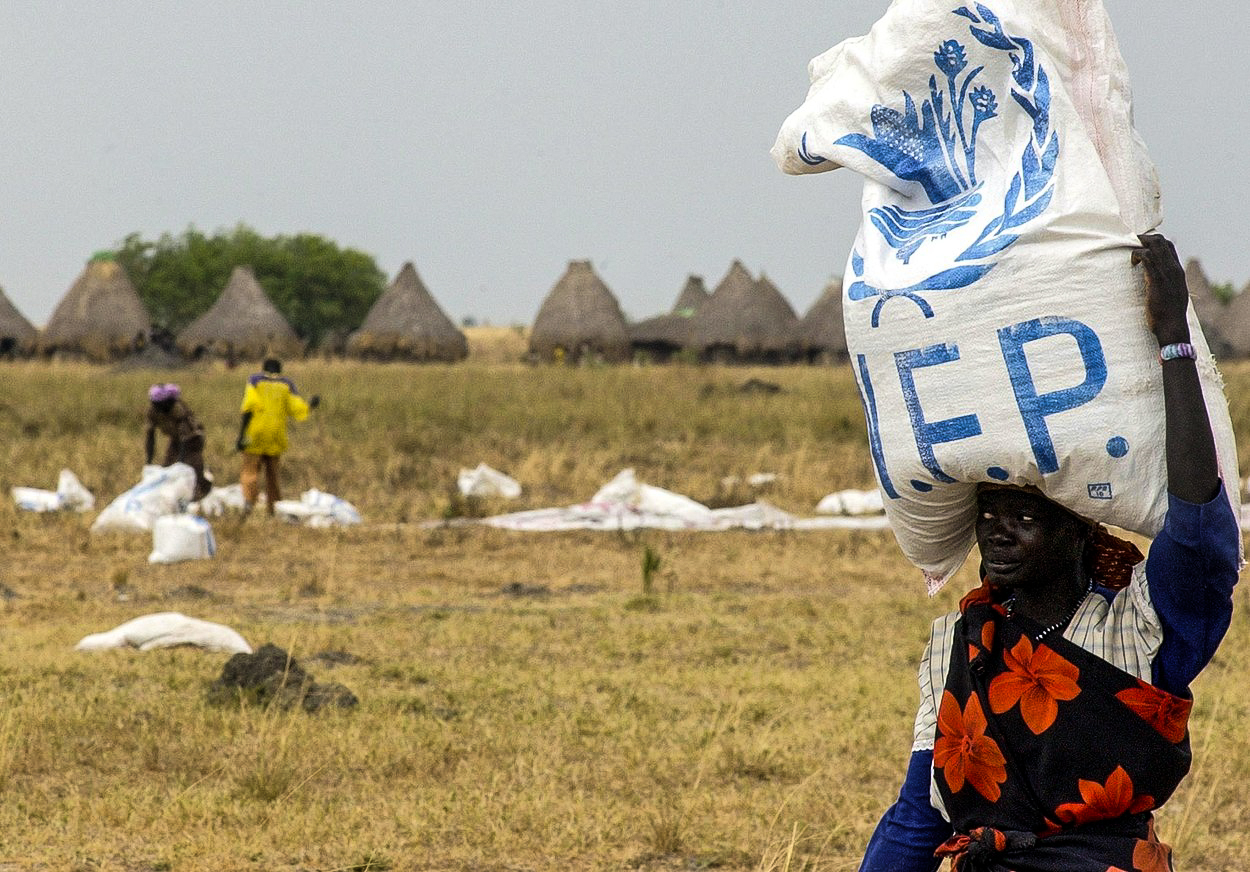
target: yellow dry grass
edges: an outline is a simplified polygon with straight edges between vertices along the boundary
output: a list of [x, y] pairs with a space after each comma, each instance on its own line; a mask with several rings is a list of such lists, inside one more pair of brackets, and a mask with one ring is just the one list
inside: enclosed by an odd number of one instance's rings
[[528, 350], [529, 328], [518, 326], [476, 326], [462, 329], [468, 343], [470, 360], [475, 363], [490, 364], [507, 364], [520, 362], [525, 356]]
[[[579, 502], [625, 465], [645, 480], [714, 503], [752, 498], [724, 490], [722, 478], [774, 471], [781, 476], [766, 498], [802, 514], [827, 492], [872, 480], [851, 373], [832, 369], [528, 368], [508, 363], [421, 367], [292, 362], [288, 370], [305, 392], [324, 395], [321, 412], [294, 430], [283, 479], [290, 496], [311, 485], [350, 498], [369, 522], [360, 528], [316, 531], [259, 518], [217, 521], [218, 558], [169, 566], [147, 565], [148, 537], [89, 534], [91, 516], [33, 516], [0, 501], [0, 869], [144, 870], [599, 869], [853, 870], [876, 819], [895, 794], [909, 750], [916, 663], [933, 616], [954, 606], [968, 572], [931, 602], [888, 533], [516, 534], [474, 526], [422, 527], [420, 520]], [[71, 467], [103, 501], [134, 483], [140, 466], [143, 388], [161, 375], [65, 365], [0, 366], [0, 485], [52, 486], [61, 467]], [[1234, 626], [1218, 657], [1195, 686], [1194, 773], [1159, 817], [1159, 832], [1176, 847], [1178, 868], [1204, 872], [1250, 868], [1250, 745], [1244, 677], [1250, 664], [1250, 632], [1240, 591]], [[362, 699], [357, 710], [310, 715], [207, 705], [204, 692], [227, 658], [195, 650], [73, 652], [77, 639], [139, 615], [169, 609], [232, 625], [254, 643], [286, 647], [320, 680], [343, 682]], [[173, 374], [209, 428], [208, 462], [223, 482], [238, 475], [232, 447], [243, 372], [213, 366]], [[469, 504], [453, 494], [455, 473], [482, 460], [517, 476], [527, 491], [515, 504]], [[1247, 433], [1249, 369], [1227, 373], [1239, 430]], [[652, 595], [643, 595], [641, 559], [647, 549], [661, 557]], [[777, 395], [740, 392], [752, 377], [779, 385]], [[355, 661], [334, 666], [322, 652], [349, 652]]]

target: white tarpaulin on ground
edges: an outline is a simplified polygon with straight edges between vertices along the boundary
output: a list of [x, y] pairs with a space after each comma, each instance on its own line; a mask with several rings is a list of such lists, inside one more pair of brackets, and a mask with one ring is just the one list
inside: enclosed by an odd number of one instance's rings
[[101, 650], [113, 648], [132, 647], [141, 651], [180, 646], [195, 646], [209, 650], [236, 653], [252, 653], [252, 648], [239, 633], [227, 626], [189, 617], [175, 612], [144, 615], [122, 624], [109, 631], [88, 635], [77, 643], [76, 650]]
[[634, 470], [626, 469], [603, 487], [587, 503], [561, 508], [538, 509], [486, 518], [481, 523], [504, 529], [533, 532], [580, 530], [612, 531], [642, 529], [658, 529], [676, 531], [720, 531], [736, 529], [758, 530], [769, 529], [800, 530], [845, 529], [876, 530], [888, 528], [885, 516], [800, 518], [762, 501], [726, 509], [712, 509], [688, 497], [637, 481]]
[[25, 511], [46, 512], [65, 510], [84, 512], [92, 510], [95, 503], [94, 496], [81, 483], [74, 473], [68, 469], [63, 469], [60, 473], [56, 490], [52, 491], [20, 486], [11, 488], [11, 493], [18, 508]]

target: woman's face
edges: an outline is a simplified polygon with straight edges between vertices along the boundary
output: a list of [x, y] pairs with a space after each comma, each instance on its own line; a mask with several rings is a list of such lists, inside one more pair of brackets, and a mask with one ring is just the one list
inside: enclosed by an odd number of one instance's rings
[[1047, 498], [1024, 490], [1008, 488], [991, 488], [980, 491], [977, 498], [978, 512], [975, 531], [981, 554], [983, 571], [992, 586], [1014, 589], [1027, 589], [1069, 578], [1080, 571], [1086, 535], [1084, 526], [1073, 516]]

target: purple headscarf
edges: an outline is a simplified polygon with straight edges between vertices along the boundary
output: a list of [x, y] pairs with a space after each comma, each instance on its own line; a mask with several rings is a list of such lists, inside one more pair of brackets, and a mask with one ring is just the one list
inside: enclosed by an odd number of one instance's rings
[[150, 387], [148, 394], [149, 398], [152, 403], [158, 403], [170, 400], [177, 399], [180, 395], [180, 389], [178, 385], [173, 383], [165, 383], [163, 384], [155, 384]]

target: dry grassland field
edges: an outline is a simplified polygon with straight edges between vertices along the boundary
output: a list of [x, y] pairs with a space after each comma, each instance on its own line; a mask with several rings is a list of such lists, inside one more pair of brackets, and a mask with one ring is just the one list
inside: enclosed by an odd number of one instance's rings
[[[968, 568], [933, 601], [887, 532], [578, 533], [520, 534], [461, 523], [465, 517], [582, 502], [625, 466], [641, 479], [717, 506], [751, 501], [751, 491], [723, 488], [722, 478], [771, 471], [780, 477], [763, 498], [803, 516], [828, 492], [872, 483], [861, 412], [849, 368], [527, 367], [515, 364], [508, 331], [477, 335], [474, 358], [459, 366], [366, 365], [317, 360], [288, 362], [287, 373], [324, 405], [294, 431], [282, 474], [288, 498], [312, 486], [348, 498], [366, 518], [360, 527], [315, 530], [261, 517], [215, 519], [216, 559], [149, 566], [150, 536], [88, 533], [94, 515], [18, 513], [7, 493], [13, 485], [53, 488], [61, 468], [72, 468], [103, 505], [139, 479], [145, 389], [154, 380], [176, 380], [208, 429], [207, 463], [221, 484], [238, 480], [237, 409], [247, 371], [214, 365], [163, 373], [62, 363], [0, 363], [0, 870], [179, 870], [854, 870], [875, 822], [896, 793], [908, 755], [916, 696], [915, 667], [931, 622], [974, 583]], [[1186, 872], [1250, 869], [1250, 628], [1244, 587], [1229, 638], [1195, 687], [1193, 773], [1157, 820]], [[308, 713], [206, 701], [228, 655], [195, 649], [74, 651], [80, 637], [156, 611], [176, 611], [233, 626], [256, 647], [269, 641], [286, 649], [320, 681], [342, 682], [360, 698], [356, 709]], [[481, 461], [514, 475], [526, 488], [518, 501], [470, 503], [456, 495], [456, 473]], [[1244, 451], [1250, 444], [1250, 368], [1225, 372]], [[661, 563], [644, 592], [642, 563], [648, 549]], [[751, 378], [778, 384], [776, 394], [741, 392]]]

